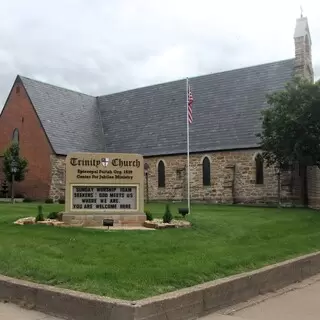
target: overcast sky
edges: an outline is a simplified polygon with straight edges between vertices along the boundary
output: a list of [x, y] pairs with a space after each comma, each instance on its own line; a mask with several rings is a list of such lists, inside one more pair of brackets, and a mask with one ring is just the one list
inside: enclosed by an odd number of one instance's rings
[[151, 84], [220, 71], [294, 57], [293, 35], [296, 19], [300, 14], [300, 3], [304, 13], [308, 18], [313, 42], [313, 61], [316, 77], [320, 77], [320, 2], [313, 0], [252, 1], [246, 0], [151, 0], [56, 0], [52, 1], [30, 0], [18, 0], [12, 1], [0, 0], [0, 110], [6, 98], [17, 74], [19, 74], [93, 95], [105, 94]]

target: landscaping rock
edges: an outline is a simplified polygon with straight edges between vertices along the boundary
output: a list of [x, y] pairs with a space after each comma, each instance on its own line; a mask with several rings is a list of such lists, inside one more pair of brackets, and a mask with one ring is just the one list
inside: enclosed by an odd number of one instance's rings
[[52, 221], [50, 220], [45, 220], [43, 221], [38, 221], [37, 224], [52, 225], [53, 225]]
[[20, 225], [31, 224], [35, 224], [35, 217], [25, 217], [27, 218], [22, 218], [17, 220], [17, 221], [14, 222], [14, 224]]
[[149, 228], [159, 229], [174, 228], [186, 228], [191, 227], [191, 223], [189, 221], [183, 220], [173, 220], [169, 223], [163, 223], [163, 220], [161, 219], [155, 219], [151, 221], [145, 221], [144, 226], [144, 227]]
[[55, 219], [46, 219], [43, 221], [39, 221], [36, 223], [41, 224], [55, 226], [59, 226], [64, 225], [64, 222], [59, 221]]
[[35, 217], [28, 217], [24, 218], [21, 218], [14, 222], [14, 224], [21, 225], [33, 224], [41, 224], [55, 226], [60, 226], [64, 225], [64, 222], [53, 219], [47, 219], [43, 221], [39, 221], [36, 223], [35, 221]]

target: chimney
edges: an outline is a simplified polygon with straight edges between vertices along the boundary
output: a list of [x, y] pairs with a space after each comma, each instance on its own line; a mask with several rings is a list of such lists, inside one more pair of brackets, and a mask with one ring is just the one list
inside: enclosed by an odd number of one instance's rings
[[307, 17], [302, 16], [296, 20], [296, 25], [294, 34], [295, 52], [295, 75], [301, 76], [306, 78], [313, 82], [314, 80], [314, 76], [312, 62], [311, 45], [312, 45], [310, 33], [308, 23]]

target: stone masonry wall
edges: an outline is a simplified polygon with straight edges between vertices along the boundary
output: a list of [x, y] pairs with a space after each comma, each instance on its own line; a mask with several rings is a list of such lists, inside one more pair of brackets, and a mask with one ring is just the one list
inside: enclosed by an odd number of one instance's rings
[[66, 157], [62, 156], [51, 155], [50, 159], [51, 161], [51, 181], [50, 194], [50, 198], [56, 201], [60, 199], [64, 199], [65, 197], [65, 158]]
[[308, 176], [308, 204], [310, 208], [319, 209], [320, 209], [320, 169], [316, 167], [309, 167], [307, 172]]
[[[255, 156], [258, 150], [248, 150], [244, 151], [233, 151], [190, 155], [190, 179], [191, 199], [193, 200], [220, 203], [256, 203], [277, 202], [277, 176], [274, 168], [264, 168], [264, 183], [260, 185], [255, 183]], [[145, 159], [149, 166], [149, 200], [181, 200], [187, 198], [186, 168], [187, 160], [186, 155], [179, 156], [154, 157]], [[281, 176], [281, 197], [282, 201], [290, 201], [297, 195], [292, 195], [291, 179], [291, 175], [282, 173]], [[211, 165], [211, 186], [202, 186], [202, 161], [205, 156], [209, 158]], [[166, 188], [158, 188], [158, 179], [157, 166], [160, 160], [164, 160], [166, 173]]]
[[[277, 176], [273, 168], [264, 168], [264, 183], [260, 185], [255, 183], [255, 155], [259, 152], [256, 150], [246, 150], [242, 151], [232, 151], [190, 155], [190, 181], [191, 197], [192, 201], [220, 203], [272, 203], [277, 201]], [[176, 156], [169, 156], [145, 158], [145, 161], [149, 164], [148, 177], [148, 194], [149, 200], [175, 200], [179, 201], [187, 198], [187, 159], [186, 155], [178, 155]], [[56, 200], [64, 198], [65, 190], [65, 157], [55, 156], [51, 156], [52, 172], [50, 194], [50, 198]], [[291, 201], [294, 197], [289, 186], [291, 175], [281, 174], [281, 198], [283, 202]], [[204, 157], [208, 157], [210, 161], [211, 177], [211, 186], [202, 186], [202, 161]], [[158, 164], [161, 159], [165, 164], [165, 180], [166, 184], [165, 188], [158, 188]], [[145, 198], [147, 198], [147, 191], [145, 182]]]
[[305, 37], [300, 37], [295, 39], [295, 74], [301, 76], [310, 80], [313, 81], [314, 74], [313, 71], [311, 54], [309, 46], [309, 40], [307, 36]]

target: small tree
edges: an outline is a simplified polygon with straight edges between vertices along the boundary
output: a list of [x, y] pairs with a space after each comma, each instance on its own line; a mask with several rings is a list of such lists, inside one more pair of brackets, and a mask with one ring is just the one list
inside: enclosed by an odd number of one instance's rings
[[37, 215], [35, 219], [36, 222], [40, 221], [44, 221], [44, 218], [43, 209], [41, 205], [38, 206], [38, 211]]
[[17, 169], [16, 173], [14, 175], [14, 180], [18, 182], [23, 181], [28, 170], [27, 168], [28, 164], [27, 160], [21, 156], [19, 155], [20, 150], [19, 145], [16, 143], [12, 143], [7, 149], [4, 153], [3, 166], [3, 171], [5, 175], [7, 181], [11, 183], [12, 181], [12, 164], [13, 160], [16, 163]]
[[163, 223], [170, 223], [172, 221], [173, 217], [168, 204], [166, 204], [166, 208], [165, 213], [163, 217]]

